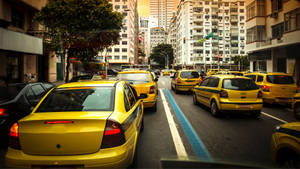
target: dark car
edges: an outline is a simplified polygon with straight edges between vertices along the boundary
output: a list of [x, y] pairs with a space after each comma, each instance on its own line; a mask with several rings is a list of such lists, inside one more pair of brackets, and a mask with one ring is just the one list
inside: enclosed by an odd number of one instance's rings
[[2, 144], [7, 144], [7, 136], [9, 129], [13, 123], [24, 117], [30, 113], [40, 100], [48, 91], [54, 87], [54, 85], [50, 83], [18, 83], [14, 84], [11, 84], [7, 86], [0, 87], [0, 135], [1, 139], [0, 140]]
[[107, 71], [108, 76], [117, 76], [118, 72], [118, 71], [114, 69], [108, 68]]

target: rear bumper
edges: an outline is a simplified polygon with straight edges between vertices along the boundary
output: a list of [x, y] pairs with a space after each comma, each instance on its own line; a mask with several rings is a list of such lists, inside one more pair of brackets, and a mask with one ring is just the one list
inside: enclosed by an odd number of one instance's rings
[[192, 91], [195, 85], [176, 85], [176, 90], [181, 91]]
[[148, 97], [147, 98], [143, 100], [144, 108], [149, 108], [154, 106], [156, 102], [156, 96], [158, 95], [154, 94], [148, 94]]
[[113, 148], [102, 149], [95, 153], [91, 154], [82, 155], [60, 156], [50, 156], [32, 155], [24, 154], [23, 151], [13, 149], [9, 147], [5, 159], [5, 163], [6, 167], [19, 168], [46, 168], [45, 166], [63, 167], [72, 166], [80, 168], [84, 167], [85, 168], [95, 168], [93, 167], [100, 168], [124, 168], [130, 165], [133, 153], [133, 147], [129, 146], [127, 142], [121, 146]]
[[263, 106], [262, 102], [250, 103], [246, 104], [248, 103], [242, 103], [244, 104], [238, 103], [227, 103], [223, 102], [223, 104], [221, 101], [220, 106], [220, 110], [222, 111], [226, 110], [224, 111], [231, 111], [229, 110], [236, 111], [234, 110], [241, 111], [252, 111], [261, 110]]
[[287, 97], [279, 97], [275, 96], [271, 93], [264, 92], [263, 94], [263, 98], [264, 102], [275, 103], [284, 103], [291, 104], [293, 101], [293, 97], [291, 96], [292, 97], [285, 96]]

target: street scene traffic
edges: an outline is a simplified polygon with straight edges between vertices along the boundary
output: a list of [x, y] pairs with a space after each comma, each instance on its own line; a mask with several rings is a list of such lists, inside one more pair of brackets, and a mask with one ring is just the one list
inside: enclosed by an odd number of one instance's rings
[[3, 63], [0, 70], [0, 168], [38, 168], [43, 169], [100, 168], [300, 168], [300, 39], [299, 20], [300, 2], [296, 0], [180, 0], [168, 1], [146, 0], [12, 0], [0, 0], [0, 59]]

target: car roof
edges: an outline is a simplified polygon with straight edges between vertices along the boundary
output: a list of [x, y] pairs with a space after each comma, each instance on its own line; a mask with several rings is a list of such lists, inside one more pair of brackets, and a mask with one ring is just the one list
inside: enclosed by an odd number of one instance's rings
[[224, 75], [221, 74], [217, 75], [212, 75], [208, 77], [217, 77], [221, 79], [229, 78], [233, 78], [246, 79], [250, 79], [250, 78], [242, 76], [231, 75], [223, 74]]
[[122, 71], [117, 73], [123, 74], [136, 73], [146, 73], [150, 71], [144, 70], [137, 70], [131, 69], [133, 70]]
[[113, 86], [119, 81], [111, 80], [101, 80], [97, 81], [89, 81], [79, 82], [75, 82], [63, 84], [57, 87], [58, 88], [62, 88], [79, 87], [98, 87], [102, 86], [104, 87], [109, 86]]
[[191, 70], [187, 69], [181, 69], [183, 70], [179, 70], [179, 72], [189, 72], [193, 71], [194, 72], [198, 72], [198, 71], [194, 69], [189, 69]]
[[284, 75], [291, 76], [293, 75], [281, 72], [252, 72], [245, 74], [248, 75]]

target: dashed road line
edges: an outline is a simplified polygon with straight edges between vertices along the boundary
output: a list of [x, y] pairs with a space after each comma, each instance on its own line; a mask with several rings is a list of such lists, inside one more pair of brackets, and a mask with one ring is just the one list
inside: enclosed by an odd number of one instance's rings
[[169, 107], [162, 89], [159, 89], [161, 95], [162, 101], [165, 111], [167, 118], [167, 119], [170, 129], [173, 140], [177, 154], [178, 158], [183, 159], [187, 159], [188, 157], [187, 153], [184, 146], [178, 131], [174, 120]]
[[283, 120], [271, 115], [264, 112], [261, 112], [261, 114], [262, 114], [269, 117], [279, 121], [283, 123], [289, 123], [287, 121]]

